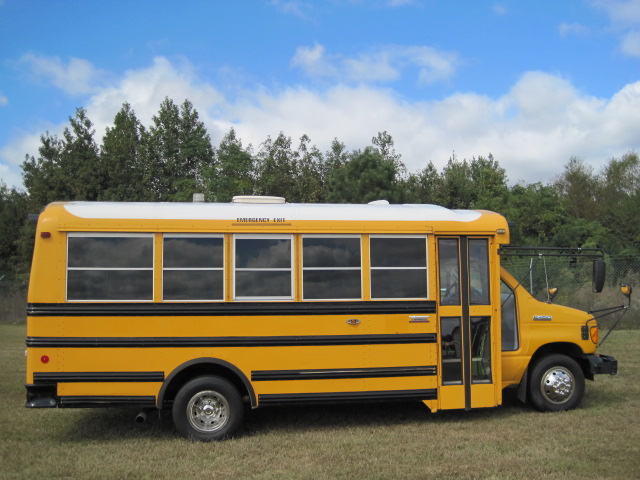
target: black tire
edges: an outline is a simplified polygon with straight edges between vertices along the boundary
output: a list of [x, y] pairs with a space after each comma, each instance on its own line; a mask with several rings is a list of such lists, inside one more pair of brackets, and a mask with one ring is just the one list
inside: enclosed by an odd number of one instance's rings
[[225, 379], [217, 376], [202, 376], [187, 382], [178, 392], [173, 403], [172, 414], [175, 427], [181, 435], [190, 440], [203, 441], [222, 440], [234, 434], [242, 423], [244, 411], [240, 395], [235, 386]]
[[572, 409], [578, 406], [584, 394], [585, 388], [585, 381], [583, 371], [574, 359], [562, 354], [553, 354], [542, 358], [535, 365], [531, 373], [529, 388], [529, 398], [534, 407], [541, 411], [563, 411]]

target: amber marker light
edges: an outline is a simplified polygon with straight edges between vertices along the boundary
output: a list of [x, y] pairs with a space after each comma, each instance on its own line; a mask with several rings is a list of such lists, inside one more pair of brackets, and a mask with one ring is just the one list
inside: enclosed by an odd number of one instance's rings
[[590, 335], [591, 341], [595, 344], [597, 344], [599, 339], [599, 331], [598, 327], [594, 326], [591, 326], [590, 329]]

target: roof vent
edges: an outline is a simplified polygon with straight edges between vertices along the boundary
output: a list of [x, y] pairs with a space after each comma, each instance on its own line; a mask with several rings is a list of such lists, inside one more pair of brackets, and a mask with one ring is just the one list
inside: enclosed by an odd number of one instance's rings
[[232, 203], [253, 204], [285, 204], [285, 197], [269, 196], [234, 196], [232, 199]]
[[387, 200], [376, 200], [368, 203], [370, 205], [389, 205], [389, 201]]
[[193, 196], [193, 202], [196, 203], [203, 203], [205, 199], [203, 193], [194, 193]]

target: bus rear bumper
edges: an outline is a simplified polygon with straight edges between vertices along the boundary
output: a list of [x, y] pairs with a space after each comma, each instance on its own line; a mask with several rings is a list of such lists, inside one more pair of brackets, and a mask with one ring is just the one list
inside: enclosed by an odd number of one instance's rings
[[593, 375], [598, 374], [603, 374], [616, 375], [618, 368], [618, 361], [613, 357], [605, 355], [584, 355], [588, 361], [588, 366], [589, 370], [586, 376], [592, 379]]
[[58, 401], [56, 385], [41, 385], [25, 384], [27, 392], [27, 398], [25, 406], [27, 408], [53, 408], [58, 407]]

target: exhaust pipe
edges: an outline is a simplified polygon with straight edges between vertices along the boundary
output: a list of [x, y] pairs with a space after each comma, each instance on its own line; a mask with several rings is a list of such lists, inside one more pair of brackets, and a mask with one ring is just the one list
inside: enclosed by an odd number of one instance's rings
[[135, 419], [136, 423], [140, 424], [144, 424], [147, 420], [149, 412], [153, 409], [143, 409], [136, 415]]

